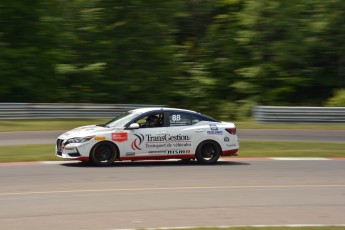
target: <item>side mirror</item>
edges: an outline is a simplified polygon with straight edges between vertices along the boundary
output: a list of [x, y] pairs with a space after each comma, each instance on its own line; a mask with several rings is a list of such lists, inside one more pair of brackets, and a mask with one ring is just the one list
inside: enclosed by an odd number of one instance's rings
[[131, 125], [127, 128], [130, 129], [139, 129], [139, 127], [140, 127], [138, 123], [134, 123], [130, 124]]

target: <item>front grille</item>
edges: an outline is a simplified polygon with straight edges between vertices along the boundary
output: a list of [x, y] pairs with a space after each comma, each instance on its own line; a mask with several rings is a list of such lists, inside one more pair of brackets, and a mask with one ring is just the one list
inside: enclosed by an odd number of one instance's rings
[[63, 148], [62, 150], [62, 144], [64, 140], [60, 139], [57, 139], [56, 143], [57, 147], [57, 151], [60, 152], [62, 152]]

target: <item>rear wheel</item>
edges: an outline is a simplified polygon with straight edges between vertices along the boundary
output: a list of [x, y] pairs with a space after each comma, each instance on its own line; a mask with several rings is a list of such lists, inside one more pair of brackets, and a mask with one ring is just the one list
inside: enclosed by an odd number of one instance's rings
[[103, 143], [105, 144], [100, 144], [96, 146], [95, 147], [92, 151], [90, 155], [91, 161], [94, 164], [98, 166], [108, 166], [112, 165], [115, 160], [116, 154], [116, 148], [110, 144], [109, 144]]
[[221, 154], [221, 149], [219, 145], [214, 141], [202, 141], [197, 148], [196, 153], [196, 159], [197, 159], [199, 163], [206, 164], [212, 164], [216, 162], [219, 158]]

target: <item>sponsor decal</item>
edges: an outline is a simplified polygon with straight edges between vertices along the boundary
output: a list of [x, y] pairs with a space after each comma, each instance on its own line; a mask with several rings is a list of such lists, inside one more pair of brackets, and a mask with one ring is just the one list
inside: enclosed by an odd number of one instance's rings
[[[146, 148], [158, 148], [156, 149], [169, 147], [168, 145], [172, 146], [166, 142], [177, 142], [172, 144], [175, 147], [191, 146], [190, 141], [191, 143], [191, 136], [183, 135], [180, 134], [176, 135], [164, 134], [166, 135], [160, 135], [154, 136], [156, 135], [146, 134], [145, 136], [142, 134], [134, 134], [136, 137], [132, 142], [131, 146], [133, 150], [143, 150], [141, 149], [141, 145], [146, 139]], [[183, 142], [184, 143], [179, 143], [179, 142]]]
[[175, 143], [174, 142], [173, 147], [190, 147], [191, 145], [191, 143]]
[[170, 124], [172, 124], [174, 126], [178, 126], [187, 125], [185, 120], [181, 119], [181, 115], [179, 114], [174, 114], [176, 115], [172, 115], [170, 119]]
[[218, 130], [218, 128], [216, 124], [209, 124], [211, 130]]
[[181, 115], [177, 114], [178, 115], [172, 115], [171, 117], [171, 121], [176, 122], [177, 120], [177, 122], [181, 120]]
[[189, 154], [190, 152], [190, 150], [170, 150], [169, 149], [168, 154]]
[[224, 142], [229, 142], [230, 141], [229, 137], [224, 137]]
[[73, 147], [65, 147], [64, 149], [68, 151], [71, 151], [76, 149]]
[[112, 133], [112, 140], [118, 142], [123, 142], [128, 140], [128, 133], [126, 132], [116, 132]]
[[223, 131], [211, 130], [213, 131], [207, 131], [207, 134], [210, 135], [223, 135]]
[[146, 144], [146, 148], [158, 148], [156, 149], [162, 148], [166, 148], [167, 146], [167, 144]]
[[238, 145], [234, 144], [228, 144], [225, 146], [230, 147], [236, 147]]
[[135, 152], [126, 152], [126, 156], [135, 156]]
[[159, 151], [148, 151], [148, 153], [156, 154], [160, 154], [164, 153], [165, 155], [166, 151], [165, 150], [161, 150]]
[[135, 150], [141, 150], [141, 148], [139, 147], [142, 143], [144, 141], [144, 137], [141, 133], [140, 135], [134, 134], [136, 137], [133, 141], [131, 145], [132, 149]]
[[98, 136], [94, 137], [95, 142], [96, 141], [99, 141], [106, 140], [106, 137], [104, 136]]
[[174, 135], [166, 134], [164, 135], [154, 136], [150, 134], [147, 134], [146, 137], [148, 142], [164, 142], [173, 141], [171, 142], [190, 141], [191, 139], [191, 137], [186, 135], [180, 135], [182, 134]]

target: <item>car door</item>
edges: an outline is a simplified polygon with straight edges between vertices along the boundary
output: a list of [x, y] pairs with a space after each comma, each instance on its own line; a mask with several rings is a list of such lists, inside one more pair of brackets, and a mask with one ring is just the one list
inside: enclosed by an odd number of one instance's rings
[[[167, 147], [166, 138], [166, 133], [167, 135], [166, 129], [167, 129], [164, 125], [164, 113], [160, 112], [154, 112], [143, 115], [136, 120], [134, 122], [139, 124], [139, 129], [130, 130], [128, 135], [129, 143], [126, 147], [126, 157], [134, 157], [159, 156], [166, 155], [166, 145]], [[149, 118], [155, 116], [159, 119], [156, 124], [150, 123]]]
[[167, 148], [167, 155], [189, 155], [194, 154], [193, 150], [195, 149], [198, 141], [202, 136], [205, 130], [199, 129], [194, 125], [201, 120], [197, 115], [180, 111], [172, 111], [167, 114], [168, 123], [167, 132], [168, 139]]

